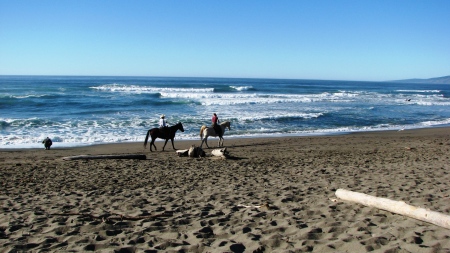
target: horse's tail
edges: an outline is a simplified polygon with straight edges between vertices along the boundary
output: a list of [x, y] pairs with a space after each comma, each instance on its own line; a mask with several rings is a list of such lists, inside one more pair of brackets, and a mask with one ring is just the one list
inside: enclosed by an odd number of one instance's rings
[[200, 138], [203, 139], [203, 132], [206, 127], [207, 126], [203, 125], [200, 130]]
[[152, 129], [148, 130], [144, 143], [144, 148], [146, 148], [148, 140], [151, 130]]

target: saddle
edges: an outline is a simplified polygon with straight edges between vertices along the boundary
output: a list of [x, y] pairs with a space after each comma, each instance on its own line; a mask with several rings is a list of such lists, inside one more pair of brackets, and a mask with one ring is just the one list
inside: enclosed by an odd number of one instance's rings
[[223, 135], [221, 127], [217, 124], [214, 125], [212, 125], [212, 127], [214, 130], [217, 136], [222, 137], [222, 133]]
[[160, 127], [159, 129], [159, 133], [160, 137], [158, 138], [166, 139], [169, 133], [168, 134], [169, 130], [168, 127]]

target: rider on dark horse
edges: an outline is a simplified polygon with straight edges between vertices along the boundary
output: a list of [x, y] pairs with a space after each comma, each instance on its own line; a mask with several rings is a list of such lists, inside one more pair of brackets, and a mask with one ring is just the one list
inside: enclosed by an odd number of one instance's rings
[[222, 136], [222, 130], [219, 124], [219, 119], [216, 113], [213, 113], [212, 122], [212, 126], [216, 133], [221, 139]]
[[160, 132], [164, 135], [164, 136], [168, 134], [168, 124], [166, 120], [165, 121], [165, 116], [164, 114], [160, 116], [159, 125]]

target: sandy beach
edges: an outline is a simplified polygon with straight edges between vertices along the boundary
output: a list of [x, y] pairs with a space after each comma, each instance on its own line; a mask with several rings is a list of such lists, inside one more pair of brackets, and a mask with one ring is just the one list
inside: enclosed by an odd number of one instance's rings
[[[178, 157], [169, 142], [165, 151], [160, 151], [164, 142], [157, 142], [158, 152], [151, 152], [143, 147], [143, 143], [112, 144], [73, 148], [59, 148], [56, 142], [51, 149], [0, 150], [0, 252], [78, 252], [83, 251], [114, 252], [450, 252], [450, 230], [436, 225], [379, 209], [336, 199], [336, 189], [344, 189], [405, 202], [409, 204], [450, 215], [450, 128], [428, 129], [365, 133], [331, 136], [243, 139], [224, 139], [231, 157], [227, 159]], [[126, 159], [96, 159], [62, 160], [63, 157], [83, 155], [119, 155], [124, 154], [146, 154], [146, 160]], [[186, 149], [193, 144], [200, 145], [200, 141], [175, 141], [175, 148]], [[217, 137], [209, 140], [210, 147], [217, 145]], [[208, 154], [213, 149], [204, 149]]]

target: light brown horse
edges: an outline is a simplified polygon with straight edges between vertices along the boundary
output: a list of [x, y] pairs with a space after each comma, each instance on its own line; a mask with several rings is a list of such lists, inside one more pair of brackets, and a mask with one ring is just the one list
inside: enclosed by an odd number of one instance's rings
[[[200, 137], [202, 141], [202, 142], [200, 146], [201, 148], [204, 142], [209, 149], [209, 147], [207, 143], [207, 139], [209, 136], [216, 137], [218, 136], [214, 128], [203, 125], [200, 130]], [[219, 125], [221, 128], [222, 132], [222, 136], [225, 132], [226, 127], [227, 128], [230, 130], [231, 130], [229, 121], [226, 121], [219, 124]], [[221, 137], [219, 137], [218, 145], [219, 147], [223, 146], [223, 141], [224, 141], [223, 137]]]
[[184, 132], [184, 129], [182, 123], [181, 124], [180, 122], [175, 125], [168, 127], [163, 131], [162, 132], [160, 128], [153, 128], [149, 130], [148, 131], [145, 140], [144, 144], [144, 148], [146, 148], [149, 136], [151, 136], [150, 151], [152, 151], [152, 147], [153, 145], [156, 151], [157, 149], [154, 143], [157, 138], [165, 139], [165, 143], [162, 150], [163, 151], [169, 139], [171, 140], [172, 146], [175, 151], [176, 149], [174, 146], [174, 140], [175, 134], [177, 130], [181, 130], [181, 132]]

